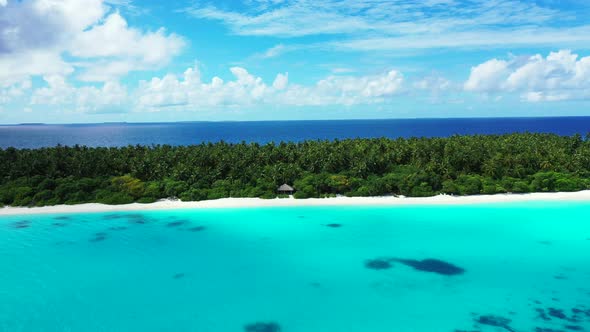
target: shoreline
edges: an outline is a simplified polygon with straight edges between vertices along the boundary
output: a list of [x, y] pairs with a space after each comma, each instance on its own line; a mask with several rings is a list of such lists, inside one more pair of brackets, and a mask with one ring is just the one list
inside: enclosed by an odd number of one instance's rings
[[121, 205], [109, 205], [97, 203], [90, 203], [74, 205], [62, 205], [38, 207], [8, 207], [0, 208], [0, 216], [28, 215], [37, 214], [56, 214], [106, 212], [170, 210], [191, 209], [232, 208], [281, 207], [341, 206], [411, 206], [463, 205], [497, 203], [526, 202], [537, 201], [590, 201], [590, 190], [575, 192], [562, 192], [540, 193], [459, 196], [441, 195], [426, 197], [402, 197], [388, 196], [366, 197], [346, 197], [302, 199], [286, 198], [281, 199], [239, 198], [228, 198], [191, 202], [186, 202], [168, 199], [146, 204], [136, 203]]

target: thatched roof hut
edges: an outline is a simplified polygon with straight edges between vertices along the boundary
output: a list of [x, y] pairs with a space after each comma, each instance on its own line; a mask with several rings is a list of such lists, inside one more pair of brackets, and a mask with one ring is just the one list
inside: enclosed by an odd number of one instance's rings
[[277, 190], [279, 194], [285, 194], [289, 195], [293, 194], [294, 190], [295, 189], [287, 184], [282, 184]]

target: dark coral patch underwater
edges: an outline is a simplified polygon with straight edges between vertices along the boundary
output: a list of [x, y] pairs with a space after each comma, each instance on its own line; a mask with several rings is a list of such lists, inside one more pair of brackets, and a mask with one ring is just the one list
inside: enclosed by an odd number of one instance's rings
[[535, 310], [539, 313], [538, 317], [546, 321], [554, 319], [562, 320], [568, 322], [573, 323], [577, 323], [583, 321], [584, 316], [589, 319], [590, 313], [578, 308], [571, 308], [571, 315], [568, 315], [566, 311], [562, 309], [550, 307], [546, 309], [538, 308]]
[[556, 318], [565, 320], [568, 319], [567, 316], [562, 309], [550, 308], [548, 308], [548, 312], [549, 316]]
[[512, 322], [510, 319], [504, 317], [493, 315], [485, 315], [477, 318], [475, 321], [480, 324], [502, 328], [508, 331], [515, 332], [515, 330], [508, 325]]
[[94, 237], [89, 240], [91, 242], [99, 242], [104, 241], [107, 237], [107, 233], [101, 232], [97, 232], [99, 233], [95, 233]]
[[417, 260], [411, 259], [389, 258], [380, 258], [376, 259], [365, 260], [365, 267], [369, 269], [380, 270], [391, 269], [393, 266], [392, 262], [397, 262], [423, 272], [435, 273], [448, 276], [464, 274], [465, 270], [464, 269], [447, 262], [436, 259], [431, 259]]
[[31, 222], [28, 220], [21, 220], [23, 221], [18, 221], [11, 224], [11, 227], [15, 229], [22, 229], [30, 227]]
[[177, 227], [189, 224], [190, 222], [187, 220], [172, 220], [174, 221], [170, 221], [167, 223], [166, 224], [167, 227]]
[[259, 322], [250, 324], [244, 326], [244, 331], [247, 332], [280, 332], [281, 328], [279, 324], [272, 322]]
[[144, 216], [140, 214], [133, 214], [127, 216], [128, 222], [132, 224], [146, 224], [148, 221], [145, 216]]
[[534, 331], [537, 332], [565, 332], [566, 330], [569, 331], [584, 331], [584, 328], [580, 326], [579, 326], [568, 325], [564, 326], [564, 329], [544, 328], [540, 327], [536, 327]]
[[[577, 324], [583, 322], [586, 311], [583, 306], [570, 309], [572, 314], [568, 315], [569, 311], [563, 309], [550, 307], [548, 308], [537, 308], [533, 309], [538, 313], [536, 319], [546, 322], [552, 326], [537, 326], [531, 331], [538, 332], [555, 332], [578, 331], [585, 331], [585, 327]], [[488, 320], [494, 324], [487, 324], [495, 326], [502, 327], [506, 329], [511, 327], [507, 326], [493, 325], [498, 323], [503, 324], [502, 320]], [[486, 317], [502, 318], [502, 317], [489, 315], [491, 316], [481, 316]], [[560, 327], [556, 327], [557, 324], [564, 324]], [[540, 301], [534, 300], [535, 303], [540, 304]], [[590, 317], [590, 310], [588, 310], [588, 317]], [[513, 329], [509, 329], [509, 331], [514, 331]], [[480, 323], [485, 324], [485, 323], [477, 321]]]
[[121, 214], [107, 214], [102, 217], [102, 219], [107, 220], [112, 220], [124, 218], [125, 216]]
[[380, 270], [390, 269], [393, 265], [391, 263], [391, 259], [371, 259], [365, 261], [365, 267], [369, 269]]
[[200, 232], [206, 230], [206, 227], [204, 226], [194, 226], [196, 227], [192, 227], [188, 229], [188, 231], [195, 232]]
[[546, 313], [544, 309], [540, 308], [535, 309], [537, 313], [538, 313], [537, 318], [542, 320], [547, 321], [551, 320], [551, 319], [547, 313]]
[[[529, 331], [538, 332], [556, 332], [579, 331], [587, 331], [584, 322], [590, 322], [590, 310], [583, 305], [579, 305], [568, 310], [552, 307], [542, 308], [538, 307], [534, 309], [537, 314], [536, 319], [540, 326], [533, 327], [529, 330], [518, 329], [519, 332]], [[518, 331], [511, 327], [511, 319], [496, 315], [480, 315], [472, 312], [471, 315], [476, 324], [474, 327], [479, 328], [484, 328], [479, 325], [485, 325], [495, 327], [495, 331], [502, 329], [513, 332]], [[456, 329], [455, 332], [479, 332], [477, 331], [466, 331]], [[531, 301], [536, 304], [541, 304], [541, 301], [535, 300]], [[513, 311], [509, 314], [516, 314]]]
[[437, 259], [426, 259], [422, 260], [406, 259], [392, 259], [392, 260], [411, 267], [417, 270], [426, 272], [430, 272], [448, 276], [455, 275], [459, 275], [464, 273], [466, 271], [464, 269], [447, 262], [442, 261]]

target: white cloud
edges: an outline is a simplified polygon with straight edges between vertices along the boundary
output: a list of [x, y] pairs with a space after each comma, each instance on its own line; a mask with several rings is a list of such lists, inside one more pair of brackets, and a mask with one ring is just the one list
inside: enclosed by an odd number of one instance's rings
[[32, 50], [57, 51], [63, 51], [66, 42], [77, 33], [97, 22], [103, 17], [107, 10], [100, 0], [90, 0], [86, 1], [70, 0], [29, 0], [25, 1], [17, 1], [9, 3], [0, 13], [0, 54], [20, 53]]
[[372, 104], [385, 102], [394, 96], [402, 92], [403, 76], [400, 72], [393, 70], [382, 74], [357, 77], [355, 76], [330, 76], [309, 87], [297, 85], [292, 85], [282, 94], [277, 102], [283, 104], [303, 106], [341, 105]]
[[342, 50], [375, 51], [394, 51], [414, 49], [459, 48], [494, 48], [542, 46], [575, 47], [581, 44], [590, 42], [590, 25], [571, 28], [545, 28], [517, 27], [509, 29], [500, 29], [488, 30], [476, 26], [470, 31], [445, 31], [434, 33], [429, 32], [391, 36], [380, 36], [374, 37], [352, 38], [327, 43], [326, 47]]
[[50, 76], [45, 76], [44, 79], [48, 86], [43, 88], [36, 89], [31, 99], [31, 103], [35, 105], [39, 104], [48, 105], [63, 105], [71, 103], [73, 98], [75, 97], [75, 88], [66, 83], [65, 77], [58, 75], [52, 75]]
[[[521, 0], [440, 0], [417, 1], [365, 0], [336, 0], [316, 1], [298, 0], [272, 1], [250, 1], [245, 2], [245, 8], [239, 12], [225, 10], [224, 1], [217, 1], [219, 7], [197, 4], [183, 10], [193, 17], [221, 22], [233, 33], [238, 35], [284, 37], [296, 37], [312, 35], [334, 36], [333, 42], [320, 42], [325, 47], [366, 51], [466, 47], [484, 47], [546, 45], [567, 47], [590, 41], [590, 24], [581, 18], [589, 15], [588, 8], [581, 5], [569, 7], [555, 5], [549, 2], [537, 2]], [[289, 50], [289, 45], [281, 44], [266, 51], [269, 57], [276, 56]]]
[[437, 74], [433, 74], [424, 78], [414, 81], [413, 86], [415, 90], [422, 91], [426, 91], [430, 93], [430, 102], [435, 103], [439, 103], [445, 100], [450, 101], [441, 97], [445, 96], [449, 96], [449, 92], [457, 91], [457, 87], [454, 83], [447, 79]]
[[538, 92], [529, 92], [522, 95], [522, 99], [525, 101], [532, 102], [545, 102], [562, 101], [570, 99], [570, 95], [564, 93], [562, 94], [557, 94]]
[[464, 85], [465, 91], [486, 92], [492, 92], [501, 90], [505, 79], [509, 71], [508, 66], [508, 62], [503, 60], [493, 59], [471, 68], [471, 73], [468, 80]]
[[379, 32], [389, 34], [403, 34], [425, 32], [436, 32], [479, 25], [508, 24], [539, 24], [554, 18], [558, 15], [557, 11], [539, 6], [528, 1], [510, 0], [446, 1], [426, 1], [406, 2], [386, 0], [329, 0], [318, 2], [299, 0], [280, 1], [269, 6], [252, 5], [241, 13], [223, 10], [217, 7], [196, 5], [185, 9], [187, 13], [195, 17], [221, 21], [237, 34], [244, 35], [299, 36], [308, 35], [356, 33], [360, 31]]
[[63, 109], [70, 111], [90, 113], [100, 113], [123, 112], [127, 111], [128, 98], [127, 89], [117, 82], [106, 82], [99, 88], [92, 86], [75, 87], [68, 83], [65, 77], [57, 75], [43, 77], [48, 86], [34, 90], [31, 100], [31, 105], [56, 105]]
[[71, 32], [75, 33], [95, 23], [103, 17], [107, 9], [102, 0], [89, 0], [85, 1], [73, 0], [36, 0], [22, 2], [22, 6], [30, 5], [38, 19], [60, 24], [62, 32], [66, 33]]
[[73, 41], [69, 49], [71, 54], [80, 58], [99, 58], [118, 59], [105, 63], [93, 63], [80, 77], [85, 80], [106, 80], [121, 76], [132, 70], [153, 69], [154, 66], [159, 67], [168, 63], [173, 56], [179, 54], [185, 43], [183, 39], [173, 34], [167, 36], [164, 28], [154, 32], [144, 33], [137, 29], [129, 28], [127, 22], [119, 13], [110, 14], [100, 25], [95, 25], [89, 30], [79, 33]]
[[276, 58], [289, 53], [295, 52], [299, 52], [307, 50], [311, 50], [318, 49], [324, 46], [317, 44], [288, 44], [288, 45], [281, 43], [267, 49], [259, 53], [254, 54], [253, 57], [255, 59], [260, 59], [264, 60], [269, 59]]
[[369, 28], [361, 19], [355, 19], [351, 17], [344, 19], [340, 14], [323, 10], [316, 10], [316, 6], [310, 1], [311, 6], [304, 6], [290, 5], [279, 8], [273, 8], [268, 11], [251, 15], [234, 12], [228, 12], [212, 7], [196, 7], [185, 9], [188, 13], [196, 17], [222, 21], [229, 26], [234, 33], [241, 35], [276, 36], [284, 36], [288, 37], [301, 36], [315, 34], [332, 34], [344, 32], [354, 32], [355, 30], [365, 30]]
[[393, 70], [382, 74], [358, 77], [348, 76], [330, 76], [310, 86], [290, 84], [288, 80], [288, 74], [278, 74], [271, 85], [267, 85], [262, 79], [249, 73], [246, 69], [239, 67], [230, 68], [235, 80], [225, 82], [216, 76], [209, 82], [202, 82], [199, 68], [188, 68], [181, 79], [173, 75], [167, 75], [161, 78], [156, 77], [149, 81], [142, 82], [135, 94], [137, 110], [157, 111], [166, 108], [195, 110], [227, 106], [276, 105], [306, 106], [367, 104], [385, 102], [402, 91], [403, 77], [399, 72]]
[[0, 5], [1, 7], [5, 7], [7, 5], [7, 1], [9, 0], [0, 0]]
[[30, 79], [31, 76], [40, 75], [56, 75], [54, 74], [67, 75], [73, 71], [73, 67], [62, 60], [60, 56], [53, 51], [35, 50], [8, 54], [0, 54], [0, 86], [11, 85], [21, 81]]
[[137, 70], [143, 67], [134, 61], [120, 60], [100, 60], [83, 62], [77, 64], [83, 70], [77, 77], [77, 79], [87, 82], [103, 82], [115, 79], [123, 76], [133, 70]]
[[430, 75], [432, 76], [425, 77], [417, 81], [413, 84], [416, 89], [422, 90], [439, 91], [443, 91], [448, 90], [452, 88], [452, 82], [445, 78], [441, 76], [437, 75]]
[[557, 52], [551, 52], [546, 58], [539, 54], [528, 57], [517, 57], [507, 60], [493, 59], [472, 68], [470, 76], [464, 86], [465, 90], [484, 93], [501, 92], [513, 92], [520, 93], [523, 100], [532, 102], [568, 100], [573, 99], [590, 99], [590, 57], [580, 57], [569, 50], [561, 50]]
[[25, 80], [11, 85], [4, 86], [0, 86], [0, 105], [5, 104], [15, 99], [23, 96], [27, 91], [31, 89], [33, 83], [29, 80]]
[[161, 78], [155, 77], [149, 82], [141, 82], [137, 92], [137, 109], [146, 110], [157, 110], [168, 107], [179, 107], [194, 109], [224, 106], [250, 105], [261, 101], [274, 88], [266, 85], [260, 77], [255, 77], [242, 68], [234, 66], [230, 69], [236, 80], [225, 82], [218, 77], [214, 77], [210, 82], [202, 82], [200, 70], [196, 67], [187, 69], [180, 80], [175, 76], [170, 74]]
[[[153, 32], [140, 30], [130, 27], [122, 16], [103, 0], [28, 0], [8, 3], [0, 12], [0, 80], [0, 85], [5, 85], [35, 76], [68, 75], [83, 66], [84, 71], [81, 76], [86, 80], [107, 81], [115, 79], [126, 74], [130, 71], [152, 69], [163, 66], [183, 48], [184, 42], [182, 38], [173, 34], [168, 34], [162, 29]], [[98, 65], [108, 67], [109, 71], [101, 71]]]
[[283, 90], [287, 87], [288, 81], [288, 73], [282, 74], [278, 73], [274, 81], [272, 86], [277, 90]]
[[330, 69], [332, 70], [330, 71], [335, 74], [339, 74], [352, 73], [356, 71], [355, 69], [344, 67], [338, 67]]
[[276, 57], [282, 54], [286, 51], [287, 48], [283, 44], [279, 44], [265, 51], [263, 55], [263, 58], [271, 58]]

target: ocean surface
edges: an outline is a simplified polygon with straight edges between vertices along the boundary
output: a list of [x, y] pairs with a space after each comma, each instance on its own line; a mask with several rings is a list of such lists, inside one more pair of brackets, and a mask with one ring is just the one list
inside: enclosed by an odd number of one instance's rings
[[393, 138], [404, 137], [445, 137], [457, 134], [499, 134], [521, 132], [537, 132], [570, 135], [578, 133], [584, 135], [590, 131], [590, 117], [547, 117], [543, 118], [506, 118], [432, 119], [368, 120], [297, 121], [239, 122], [205, 122], [114, 124], [29, 125], [0, 125], [0, 147], [32, 148], [47, 147], [58, 145], [114, 146], [163, 144], [176, 145], [189, 145], [210, 142], [224, 141], [234, 143], [243, 141], [259, 143], [324, 139], [366, 138], [385, 137]]
[[191, 210], [0, 217], [0, 331], [19, 332], [107, 331], [178, 332], [415, 332], [462, 331], [503, 332], [590, 331], [590, 204], [567, 202], [531, 202], [458, 206], [260, 208]]

